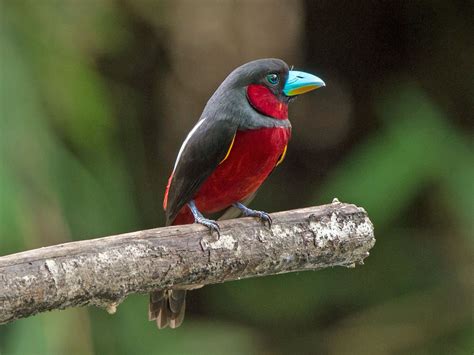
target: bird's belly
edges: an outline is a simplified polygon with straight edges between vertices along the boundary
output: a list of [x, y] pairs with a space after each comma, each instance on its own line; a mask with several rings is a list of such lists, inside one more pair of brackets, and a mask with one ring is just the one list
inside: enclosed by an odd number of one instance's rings
[[225, 209], [235, 202], [241, 201], [255, 192], [272, 171], [285, 150], [290, 136], [290, 130], [286, 128], [263, 128], [258, 130], [238, 131], [228, 156], [216, 169], [204, 183], [195, 195], [194, 199], [199, 210], [206, 213], [212, 213]]

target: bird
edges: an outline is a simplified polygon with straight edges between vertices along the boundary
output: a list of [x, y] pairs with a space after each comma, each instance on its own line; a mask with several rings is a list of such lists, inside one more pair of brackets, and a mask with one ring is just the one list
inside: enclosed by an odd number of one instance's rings
[[[203, 225], [219, 237], [219, 224], [206, 216], [219, 212], [224, 214], [220, 219], [241, 215], [259, 218], [264, 223], [271, 227], [272, 220], [268, 213], [247, 207], [261, 185], [275, 168], [284, 160], [291, 135], [291, 124], [288, 118], [288, 105], [297, 96], [324, 86], [324, 81], [315, 75], [300, 71], [291, 70], [284, 60], [273, 58], [255, 60], [242, 65], [233, 70], [216, 90], [207, 103], [199, 119], [184, 140], [180, 148], [171, 174], [166, 187], [163, 204], [166, 218], [166, 225], [176, 225], [196, 223]], [[149, 321], [156, 321], [158, 329], [169, 327], [178, 328], [184, 319], [186, 290], [177, 289], [155, 290], [150, 294], [149, 307]]]

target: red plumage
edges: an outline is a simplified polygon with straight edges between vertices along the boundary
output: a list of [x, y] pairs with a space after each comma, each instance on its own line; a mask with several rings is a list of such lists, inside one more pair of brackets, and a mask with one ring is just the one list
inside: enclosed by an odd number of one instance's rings
[[[228, 156], [205, 181], [194, 198], [197, 207], [201, 212], [210, 213], [221, 211], [237, 201], [241, 201], [255, 192], [272, 171], [283, 153], [291, 135], [290, 128], [263, 128], [262, 129], [242, 131], [237, 132], [234, 143]], [[173, 222], [174, 225], [194, 223], [194, 219], [187, 205], [182, 208]]]
[[287, 103], [282, 102], [278, 100], [276, 96], [265, 86], [256, 84], [250, 84], [247, 89], [247, 95], [249, 103], [258, 111], [263, 114], [270, 117], [277, 119], [288, 119], [288, 107]]
[[[256, 191], [274, 168], [283, 153], [291, 135], [290, 128], [263, 128], [237, 132], [228, 156], [205, 181], [193, 198], [198, 209], [205, 213], [214, 213], [225, 209], [235, 202], [242, 201]], [[247, 97], [250, 104], [258, 111], [268, 116], [278, 119], [288, 119], [288, 104], [279, 101], [271, 91], [266, 86], [253, 84], [247, 87]], [[173, 222], [174, 225], [194, 223], [194, 218], [189, 208], [186, 204], [180, 211]], [[166, 210], [169, 189], [172, 181], [173, 175], [168, 180], [163, 206]]]

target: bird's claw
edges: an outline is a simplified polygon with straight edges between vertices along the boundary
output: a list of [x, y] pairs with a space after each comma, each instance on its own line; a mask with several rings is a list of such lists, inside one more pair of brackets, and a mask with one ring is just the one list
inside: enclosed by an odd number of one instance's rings
[[272, 219], [270, 215], [267, 213], [262, 211], [258, 211], [254, 210], [255, 214], [251, 215], [251, 216], [259, 218], [263, 223], [264, 224], [268, 224], [268, 227], [271, 228], [272, 223]]
[[200, 224], [208, 228], [211, 233], [215, 231], [217, 234], [217, 240], [219, 240], [220, 236], [220, 228], [216, 221], [205, 218], [197, 208], [194, 199], [187, 203], [193, 215], [195, 222], [196, 223]]
[[199, 217], [195, 219], [195, 223], [201, 224], [209, 229], [211, 233], [216, 232], [218, 239], [220, 238], [220, 228], [216, 221], [212, 220], [203, 217]]
[[239, 202], [237, 202], [233, 204], [234, 207], [238, 209], [242, 212], [244, 216], [252, 217], [256, 217], [260, 219], [264, 224], [267, 223], [269, 228], [271, 228], [272, 223], [272, 219], [268, 213], [261, 211], [251, 209]]
[[271, 217], [268, 213], [261, 211], [255, 211], [259, 213], [259, 218], [264, 224], [267, 223], [269, 228], [271, 228], [272, 222], [273, 222]]

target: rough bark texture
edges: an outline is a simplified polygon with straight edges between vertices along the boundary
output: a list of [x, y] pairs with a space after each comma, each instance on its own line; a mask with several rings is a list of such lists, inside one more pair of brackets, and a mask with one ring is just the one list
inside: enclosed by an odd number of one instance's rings
[[335, 200], [332, 204], [272, 214], [273, 222], [271, 230], [252, 218], [243, 218], [219, 222], [222, 236], [217, 241], [204, 227], [197, 225], [188, 225], [160, 228], [89, 240], [67, 243], [0, 257], [0, 323], [5, 323], [45, 311], [76, 306], [94, 305], [102, 307], [113, 313], [116, 307], [129, 293], [146, 293], [156, 289], [171, 288], [191, 288], [196, 286], [253, 277], [336, 266], [352, 267], [363, 262], [375, 242], [372, 225], [364, 209]]

